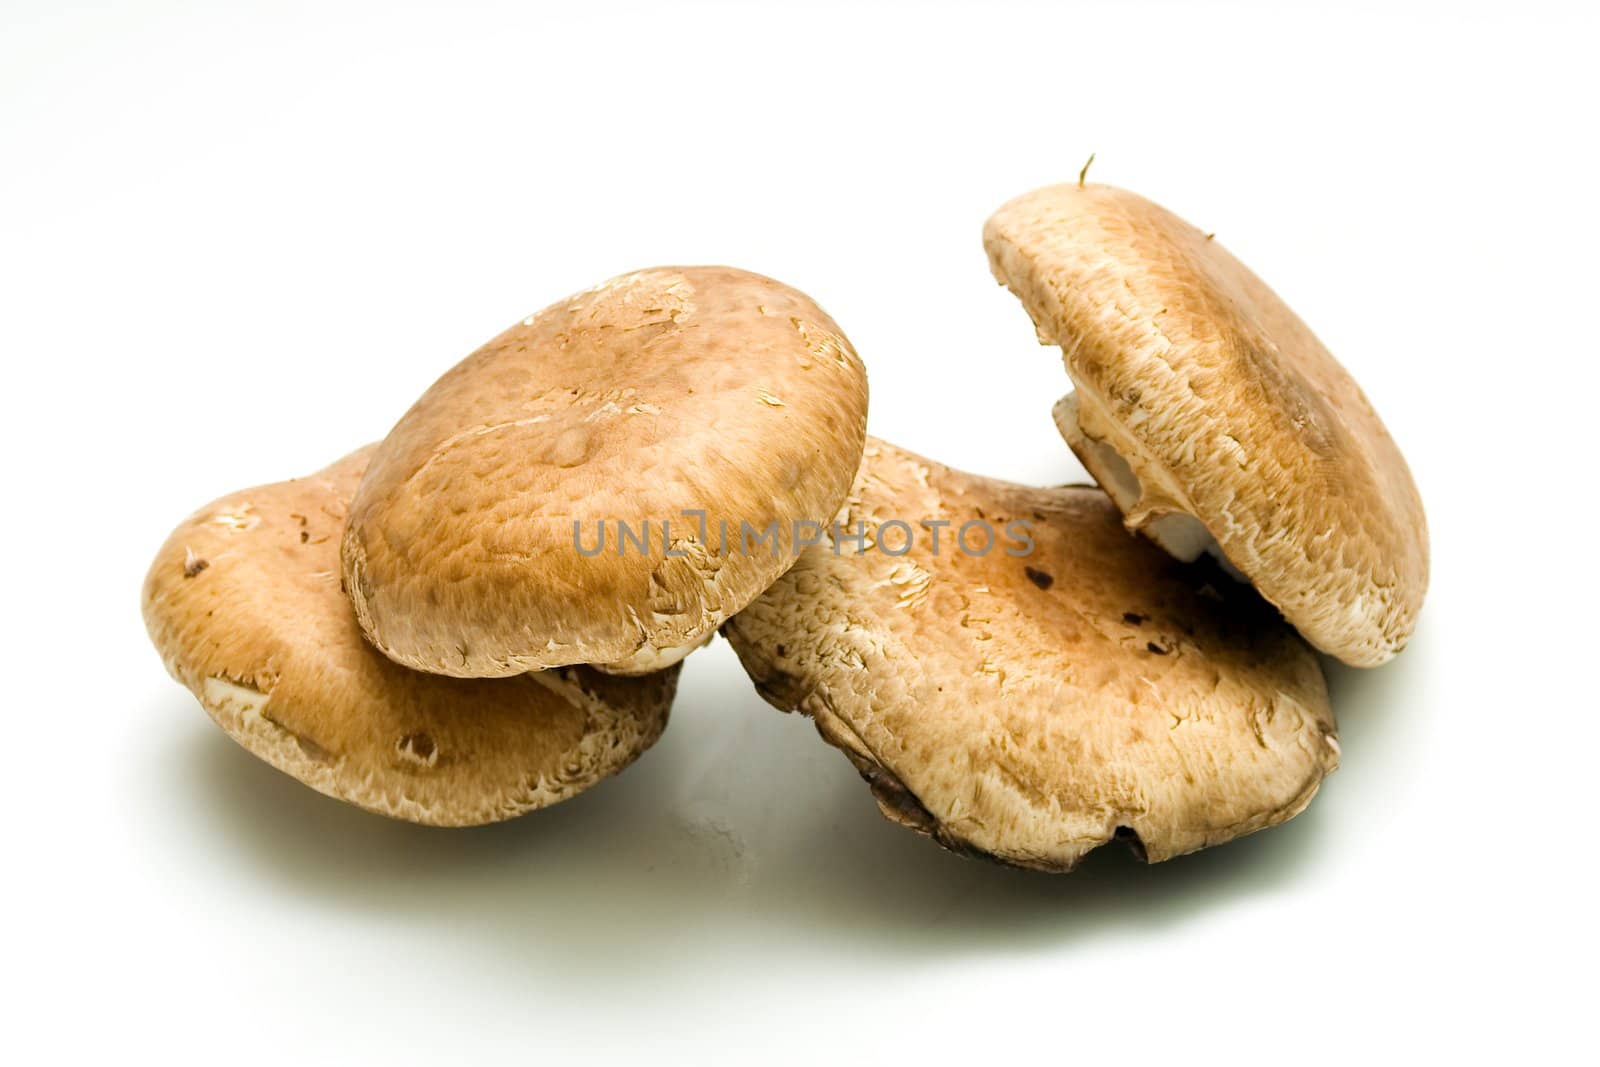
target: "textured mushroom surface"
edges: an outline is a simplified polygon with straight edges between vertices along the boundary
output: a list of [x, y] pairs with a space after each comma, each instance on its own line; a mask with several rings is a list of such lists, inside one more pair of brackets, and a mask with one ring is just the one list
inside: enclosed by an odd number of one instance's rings
[[[1335, 727], [1319, 665], [1310, 649], [1255, 592], [1205, 564], [1183, 564], [1124, 530], [1117, 509], [1102, 491], [1089, 487], [1034, 489], [966, 474], [869, 438], [862, 468], [840, 519], [845, 533], [863, 523], [866, 548], [847, 538], [806, 549], [792, 570], [723, 628], [745, 667], [768, 702], [812, 716], [821, 735], [847, 755], [870, 785], [884, 814], [953, 848], [1032, 868], [1065, 871], [1104, 842], [1122, 837], [1155, 862], [1285, 821], [1303, 809], [1339, 760]], [[927, 527], [908, 540], [894, 523], [926, 520], [948, 521], [936, 549]], [[975, 525], [961, 549], [960, 527], [976, 521], [996, 531], [992, 543]]]
[[310, 477], [233, 493], [198, 511], [177, 528], [159, 552], [144, 583], [143, 611], [148, 631], [172, 675], [195, 694], [212, 718], [248, 751], [321, 792], [385, 815], [425, 824], [453, 826], [495, 822], [566, 799], [627, 765], [660, 737], [676, 687], [677, 667], [644, 677], [619, 679], [580, 667], [506, 679], [466, 680], [410, 672], [366, 644], [341, 586], [338, 548], [349, 502], [368, 462], [367, 448]]
[[1076, 392], [1056, 408], [1057, 423], [1080, 460], [1123, 509], [1128, 523], [1183, 559], [1211, 548], [1253, 583], [1315, 646], [1355, 666], [1373, 666], [1393, 657], [1411, 635], [1427, 588], [1429, 557], [1424, 510], [1407, 464], [1373, 407], [1347, 372], [1284, 302], [1212, 237], [1135, 194], [1100, 185], [1060, 185], [1034, 191], [1009, 202], [988, 220], [983, 236], [992, 271], [1022, 300], [1043, 343], [1059, 344]]
[[461, 676], [499, 676], [582, 661], [626, 674], [674, 662], [767, 586], [790, 564], [797, 523], [825, 523], [834, 515], [854, 475], [865, 434], [867, 387], [863, 365], [839, 327], [806, 296], [771, 279], [727, 267], [684, 267], [641, 270], [560, 302], [506, 331], [442, 377], [399, 422], [378, 450], [354, 502], [343, 553], [344, 573], [363, 628], [376, 646], [408, 667]]

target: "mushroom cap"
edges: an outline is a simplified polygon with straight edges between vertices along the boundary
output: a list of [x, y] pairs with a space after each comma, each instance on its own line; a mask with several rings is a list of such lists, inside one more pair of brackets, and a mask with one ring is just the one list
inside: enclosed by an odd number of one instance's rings
[[[835, 323], [805, 295], [768, 278], [727, 267], [669, 267], [625, 275], [559, 302], [504, 332], [443, 376], [398, 423], [377, 451], [353, 503], [342, 554], [346, 583], [367, 638], [401, 664], [436, 673], [489, 677], [582, 662], [627, 674], [677, 660], [769, 585], [791, 563], [796, 522], [826, 523], [842, 501], [859, 461], [865, 430], [868, 388], [862, 362]], [[754, 540], [775, 525], [776, 546], [738, 552], [743, 523]]]
[[[807, 549], [788, 573], [722, 629], [767, 701], [811, 716], [823, 738], [843, 751], [867, 780], [884, 814], [959, 851], [1044, 870], [1069, 870], [1090, 850], [1116, 837], [1131, 841], [1148, 861], [1159, 861], [1285, 821], [1303, 809], [1338, 762], [1336, 730], [1320, 668], [1312, 651], [1254, 591], [1202, 564], [1183, 564], [1124, 530], [1116, 507], [1099, 488], [1028, 488], [960, 472], [870, 438], [861, 471], [839, 520], [846, 532], [863, 522], [869, 547], [862, 552], [847, 538]], [[937, 551], [924, 527], [900, 556], [905, 534], [885, 523], [947, 520]], [[973, 521], [995, 531], [991, 551], [978, 555], [986, 539], [977, 526], [960, 549], [960, 528]]]
[[1060, 344], [1076, 393], [1056, 415], [1072, 449], [1126, 513], [1126, 522], [1183, 558], [1217, 549], [1318, 648], [1354, 666], [1376, 666], [1402, 649], [1414, 627], [1428, 582], [1428, 540], [1422, 503], [1406, 462], [1372, 406], [1349, 374], [1284, 302], [1209, 235], [1142, 197], [1108, 186], [1066, 184], [1035, 190], [1003, 205], [985, 225], [984, 242], [994, 275], [1022, 300], [1043, 343]]
[[394, 818], [440, 826], [474, 825], [505, 819], [567, 799], [634, 761], [663, 731], [676, 686], [677, 667], [640, 678], [616, 678], [581, 667], [505, 679], [463, 680], [409, 671], [366, 644], [339, 582], [339, 541], [349, 503], [371, 454], [370, 446], [311, 476], [234, 493], [199, 510], [177, 528], [158, 553], [143, 586], [143, 613], [149, 633], [172, 675], [194, 693], [215, 722], [251, 753], [323, 793]]

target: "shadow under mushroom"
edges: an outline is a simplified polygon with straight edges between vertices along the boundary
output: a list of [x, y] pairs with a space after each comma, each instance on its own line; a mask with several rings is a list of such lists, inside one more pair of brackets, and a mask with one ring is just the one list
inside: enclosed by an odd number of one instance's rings
[[[311, 898], [318, 908], [395, 920], [396, 929], [443, 932], [465, 951], [507, 956], [572, 978], [653, 983], [733, 945], [764, 953], [864, 952], [908, 962], [978, 952], [1055, 948], [1096, 938], [1155, 933], [1309, 875], [1338, 837], [1365, 832], [1366, 796], [1383, 798], [1406, 772], [1405, 753], [1372, 762], [1384, 781], [1345, 791], [1335, 774], [1324, 800], [1287, 825], [1163, 864], [1146, 866], [1117, 844], [1098, 850], [1067, 878], [1010, 869], [953, 855], [885, 821], [849, 765], [814, 737], [808, 720], [775, 713], [753, 692], [724, 642], [717, 642], [688, 665], [672, 724], [656, 749], [615, 779], [571, 800], [506, 824], [445, 831], [383, 819], [318, 795], [253, 758], [211, 727], [186, 696], [165, 697], [145, 720], [170, 724], [154, 753], [166, 791], [129, 813], [146, 850], [195, 851], [228, 868], [244, 865], [263, 894]], [[1395, 694], [1415, 684], [1423, 657], [1415, 651], [1377, 672], [1329, 672], [1340, 706], [1348, 767], [1397, 747]]]

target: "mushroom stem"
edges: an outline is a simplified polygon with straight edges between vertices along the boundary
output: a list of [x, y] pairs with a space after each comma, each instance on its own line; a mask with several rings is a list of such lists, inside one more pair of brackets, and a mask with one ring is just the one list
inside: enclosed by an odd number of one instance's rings
[[1204, 554], [1212, 555], [1229, 575], [1242, 582], [1248, 579], [1229, 561], [1211, 531], [1177, 501], [1180, 490], [1147, 464], [1138, 472], [1126, 456], [1138, 456], [1138, 450], [1125, 441], [1120, 448], [1114, 443], [1127, 435], [1116, 421], [1103, 417], [1100, 402], [1081, 388], [1058, 401], [1052, 412], [1059, 431], [1087, 471], [1113, 499], [1124, 514], [1124, 525], [1131, 531], [1143, 534], [1179, 561], [1192, 562]]

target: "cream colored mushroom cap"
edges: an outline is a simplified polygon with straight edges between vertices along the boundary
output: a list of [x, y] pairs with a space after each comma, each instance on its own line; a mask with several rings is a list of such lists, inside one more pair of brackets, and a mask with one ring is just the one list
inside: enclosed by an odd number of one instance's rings
[[143, 586], [143, 611], [148, 631], [172, 675], [195, 694], [209, 715], [248, 751], [322, 793], [394, 818], [440, 826], [474, 825], [506, 819], [568, 798], [628, 765], [662, 734], [675, 690], [677, 667], [640, 678], [615, 678], [582, 667], [496, 680], [462, 680], [410, 671], [384, 657], [364, 641], [340, 584], [339, 545], [349, 503], [367, 463], [369, 447], [310, 477], [237, 492], [202, 508], [176, 529], [155, 558]]
[[[847, 532], [862, 521], [871, 544], [902, 548], [905, 534], [887, 521], [948, 520], [937, 553], [925, 528], [899, 556], [844, 540], [807, 549], [788, 573], [723, 629], [762, 694], [780, 709], [799, 709], [858, 767], [887, 817], [930, 835], [950, 848], [1032, 868], [1068, 871], [1090, 850], [1119, 836], [1136, 844], [1149, 861], [1163, 860], [1285, 821], [1303, 809], [1339, 760], [1335, 726], [1316, 656], [1257, 594], [1205, 564], [1185, 565], [1125, 531], [1111, 500], [1095, 488], [1034, 489], [966, 474], [869, 438], [863, 465], [840, 520]], [[967, 554], [954, 539], [968, 522], [987, 523], [996, 537], [987, 555]], [[974, 554], [988, 541], [976, 526], [966, 540]]]
[[1143, 532], [1183, 559], [1217, 549], [1316, 646], [1354, 666], [1376, 666], [1402, 649], [1413, 630], [1428, 582], [1428, 539], [1422, 503], [1403, 456], [1359, 386], [1286, 304], [1216, 240], [1150, 201], [1114, 187], [1070, 184], [1039, 189], [1008, 202], [986, 222], [984, 240], [992, 271], [1023, 301], [1043, 343], [1059, 344], [1076, 393], [1056, 408], [1057, 422], [1077, 456], [1123, 509], [1129, 527]]
[[[379, 448], [354, 502], [342, 554], [347, 585], [367, 637], [394, 660], [418, 669], [462, 676], [499, 676], [583, 661], [625, 674], [675, 661], [771, 583], [790, 564], [796, 523], [826, 523], [853, 479], [865, 434], [867, 386], [862, 362], [835, 323], [805, 295], [768, 278], [727, 267], [672, 267], [627, 274], [555, 304], [506, 331], [442, 377], [400, 421]], [[755, 550], [743, 551], [746, 528]], [[757, 543], [771, 529], [776, 542]]]

